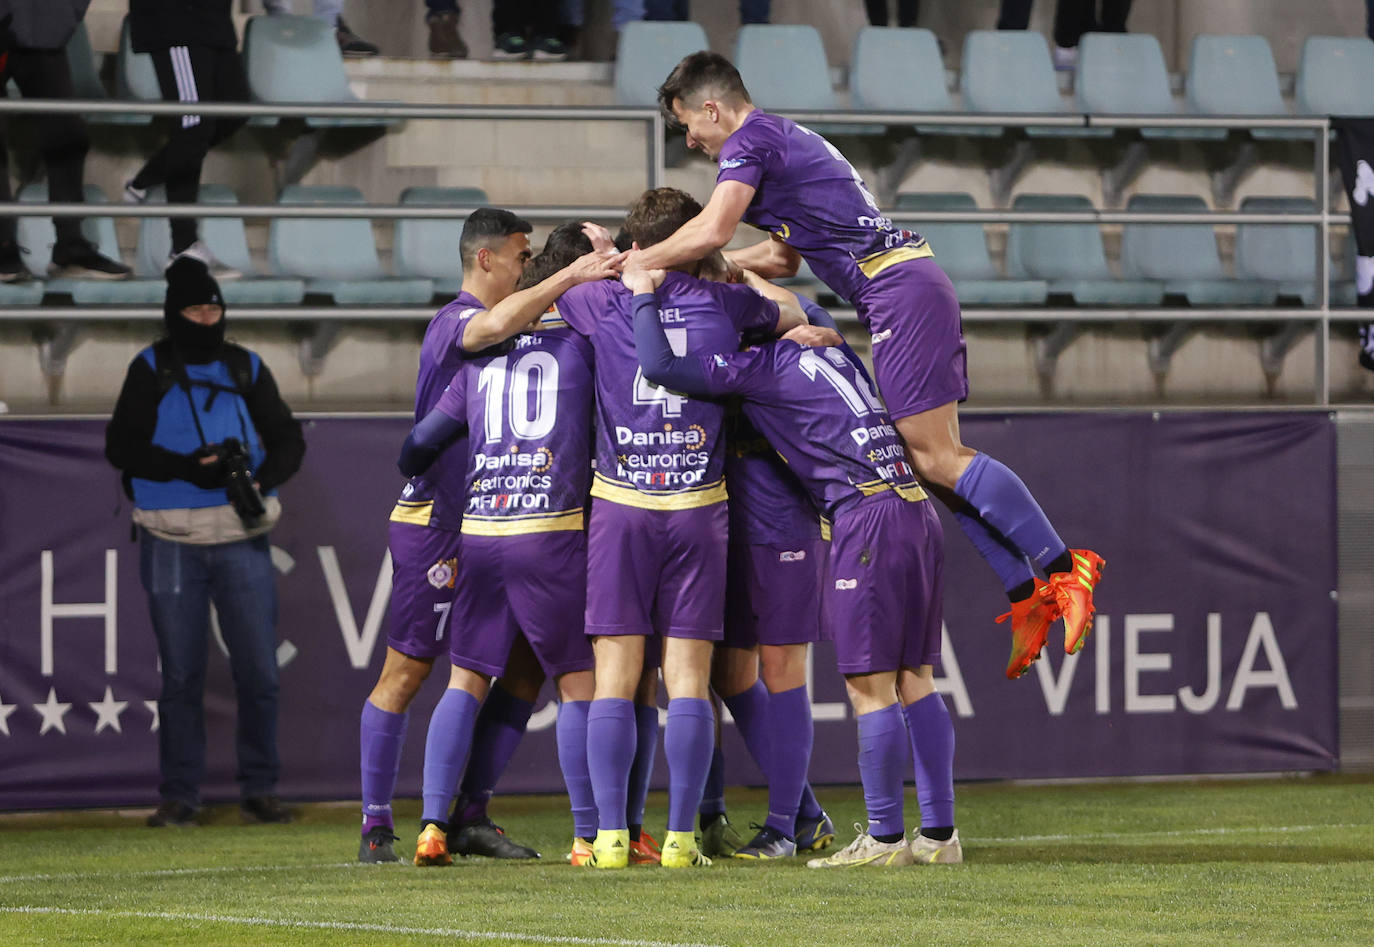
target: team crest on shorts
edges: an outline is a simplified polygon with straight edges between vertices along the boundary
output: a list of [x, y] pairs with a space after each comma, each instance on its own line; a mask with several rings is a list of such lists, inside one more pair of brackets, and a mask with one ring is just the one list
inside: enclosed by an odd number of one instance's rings
[[438, 561], [427, 571], [427, 579], [430, 585], [437, 589], [446, 588], [454, 588], [456, 573], [456, 557]]
[[796, 551], [783, 551], [779, 553], [779, 561], [784, 563], [793, 562], [801, 562], [806, 560], [807, 554], [805, 550], [800, 550]]
[[852, 590], [856, 589], [858, 584], [857, 579], [837, 579], [835, 582], [835, 590]]

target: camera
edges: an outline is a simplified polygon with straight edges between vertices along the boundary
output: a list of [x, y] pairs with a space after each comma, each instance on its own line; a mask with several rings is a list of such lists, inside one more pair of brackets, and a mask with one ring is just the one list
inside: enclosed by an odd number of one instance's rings
[[243, 444], [236, 438], [230, 437], [221, 442], [216, 452], [220, 457], [225, 475], [225, 490], [228, 501], [245, 526], [253, 527], [266, 511], [261, 495], [255, 486], [249, 464], [250, 458]]

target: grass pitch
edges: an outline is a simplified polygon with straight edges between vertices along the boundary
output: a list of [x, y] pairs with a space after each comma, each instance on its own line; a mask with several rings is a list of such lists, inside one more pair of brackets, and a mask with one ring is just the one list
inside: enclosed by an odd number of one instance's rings
[[[0, 816], [0, 945], [168, 943], [309, 945], [423, 943], [620, 945], [939, 944], [1277, 944], [1374, 942], [1374, 777], [1321, 776], [1270, 780], [1039, 785], [976, 784], [958, 787], [959, 819], [967, 860], [964, 865], [812, 872], [802, 858], [770, 863], [728, 862], [692, 872], [640, 867], [606, 874], [565, 865], [570, 824], [562, 797], [498, 798], [492, 814], [518, 839], [544, 851], [542, 864], [513, 864], [474, 859], [443, 869], [358, 865], [355, 806], [304, 806], [295, 826], [241, 826], [235, 808], [212, 811], [207, 826], [152, 831], [141, 824], [148, 811]], [[848, 843], [851, 823], [862, 818], [861, 793], [852, 789], [823, 789], [819, 795]], [[732, 818], [742, 831], [766, 809], [761, 791], [732, 791]], [[412, 852], [416, 803], [402, 803], [400, 854]], [[648, 816], [651, 832], [662, 827], [665, 798], [653, 795]]]

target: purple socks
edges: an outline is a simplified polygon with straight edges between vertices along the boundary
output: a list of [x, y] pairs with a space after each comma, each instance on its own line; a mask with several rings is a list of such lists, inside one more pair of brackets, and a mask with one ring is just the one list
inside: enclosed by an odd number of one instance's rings
[[937, 691], [905, 707], [903, 711], [908, 727], [915, 768], [915, 776], [922, 828], [954, 827], [953, 766], [955, 739], [952, 721], [941, 695]]
[[713, 750], [711, 763], [708, 773], [698, 814], [704, 819], [725, 814], [726, 810], [724, 797], [725, 781], [723, 752], [718, 744]]
[[1008, 593], [1017, 588], [1033, 581], [1035, 574], [1026, 557], [1006, 540], [990, 528], [970, 507], [966, 507], [952, 512], [960, 528], [982, 557], [994, 570]]
[[630, 769], [628, 787], [628, 811], [624, 817], [629, 825], [639, 826], [643, 824], [643, 816], [655, 759], [659, 734], [659, 714], [657, 706], [649, 706], [634, 704], [633, 715], [636, 734], [633, 759]]
[[714, 712], [709, 700], [698, 698], [676, 698], [669, 701], [667, 722], [664, 735], [664, 745], [670, 778], [668, 830], [689, 832], [693, 829], [715, 743], [714, 732]]
[[559, 762], [568, 791], [574, 824], [574, 836], [590, 839], [594, 837], [597, 827], [597, 816], [588, 763], [587, 725], [590, 701], [564, 701], [560, 704], [556, 725], [556, 732]]
[[368, 700], [362, 710], [360, 724], [360, 751], [363, 823], [362, 829], [363, 835], [377, 825], [393, 827], [392, 802], [408, 720], [408, 713], [393, 713], [381, 709]]
[[971, 517], [957, 515], [960, 525], [979, 551], [995, 569], [1008, 590], [1031, 579], [1014, 564], [1015, 555], [1004, 547], [1008, 544], [1042, 568], [1066, 553], [1066, 547], [1025, 485], [1013, 471], [986, 454], [978, 453], [955, 484], [954, 492], [971, 506], [985, 525], [995, 532], [971, 530]]
[[[767, 825], [788, 836], [793, 836], [803, 791], [810, 793], [807, 777], [814, 735], [809, 696], [806, 685], [769, 695], [767, 713], [770, 748], [768, 773], [769, 797]], [[819, 814], [819, 808], [812, 795], [811, 802]]]
[[626, 809], [627, 788], [636, 745], [636, 710], [630, 699], [604, 698], [590, 702], [587, 717], [587, 761], [598, 818], [598, 829], [614, 830], [627, 828]]
[[477, 717], [472, 740], [470, 759], [462, 780], [460, 793], [464, 807], [458, 816], [458, 824], [466, 824], [484, 818], [496, 784], [524, 735], [533, 708], [532, 704], [510, 694], [498, 685], [492, 685]]
[[472, 744], [473, 729], [479, 708], [478, 698], [458, 688], [448, 688], [436, 706], [431, 718], [427, 736], [423, 771], [422, 794], [423, 803], [422, 820], [447, 823], [452, 798]]
[[887, 707], [858, 716], [859, 765], [869, 823], [868, 834], [875, 836], [904, 834], [903, 799], [903, 771], [906, 763], [907, 729], [900, 704], [895, 703]]

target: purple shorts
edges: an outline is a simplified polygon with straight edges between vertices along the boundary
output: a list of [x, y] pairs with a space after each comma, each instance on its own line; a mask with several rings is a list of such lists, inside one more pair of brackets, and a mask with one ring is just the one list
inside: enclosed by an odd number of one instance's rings
[[586, 534], [580, 531], [557, 531], [505, 536], [465, 535], [453, 606], [450, 663], [495, 677], [503, 673], [516, 635], [523, 633], [548, 678], [593, 668], [592, 650], [583, 628], [586, 585]]
[[964, 341], [959, 304], [951, 282], [933, 259], [918, 259], [895, 264], [873, 278], [857, 307], [858, 315], [870, 331], [875, 381], [893, 421], [946, 404], [966, 400], [969, 390]]
[[729, 547], [724, 645], [747, 650], [757, 645], [789, 645], [815, 642], [821, 639], [822, 609], [821, 593], [829, 544], [819, 538], [792, 544], [753, 544], [731, 543]]
[[592, 506], [588, 539], [586, 630], [587, 635], [652, 635], [720, 641], [723, 635], [728, 519], [726, 502], [684, 510], [648, 510], [596, 499]]
[[434, 659], [445, 651], [450, 628], [450, 608], [453, 598], [461, 543], [459, 533], [410, 523], [389, 522], [389, 545], [392, 562], [392, 588], [389, 606], [390, 627], [387, 644], [394, 650], [417, 659]]
[[825, 605], [841, 674], [857, 674], [919, 667], [938, 662], [941, 644], [943, 551], [942, 530], [931, 501], [907, 502], [889, 491], [863, 500], [838, 517], [833, 524]]

